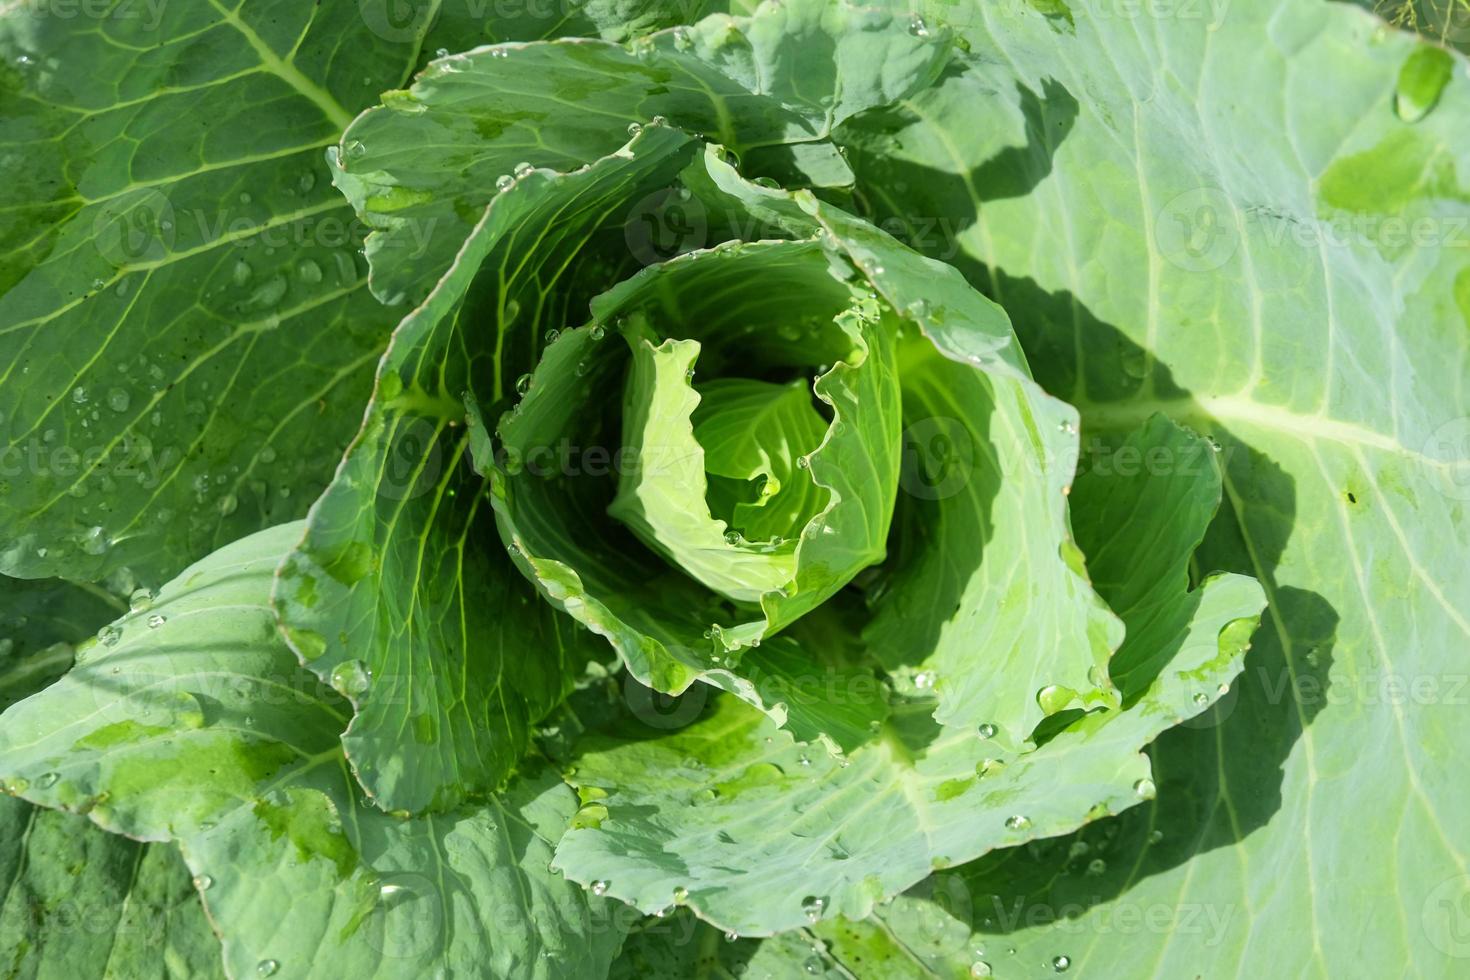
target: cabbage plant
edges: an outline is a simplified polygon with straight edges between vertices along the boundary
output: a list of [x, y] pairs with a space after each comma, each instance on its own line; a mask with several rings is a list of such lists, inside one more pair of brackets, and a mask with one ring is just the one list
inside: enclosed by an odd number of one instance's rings
[[9, 869], [0, 917], [7, 976], [797, 977], [1454, 973], [1470, 896], [1451, 760], [1466, 740], [1453, 655], [1465, 642], [1466, 324], [1463, 59], [1352, 8], [1302, 0], [1190, 10], [1056, 2], [600, 2], [528, 6], [244, 3], [0, 12], [7, 161], [0, 308], [1, 509], [0, 864]]

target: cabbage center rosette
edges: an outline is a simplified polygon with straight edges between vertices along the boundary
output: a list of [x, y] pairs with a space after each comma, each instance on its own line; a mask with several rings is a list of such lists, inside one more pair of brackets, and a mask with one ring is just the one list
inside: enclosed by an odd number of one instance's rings
[[[653, 266], [593, 301], [594, 322], [557, 338], [529, 382], [525, 397], [499, 427], [505, 454], [495, 501], [505, 539], [555, 603], [612, 641], [638, 678], [663, 691], [680, 692], [698, 676], [786, 717], [787, 687], [800, 681], [794, 640], [756, 649], [884, 558], [900, 473], [901, 395], [897, 371], [898, 320], [853, 270], [814, 239], [729, 244]], [[610, 435], [616, 442], [599, 452], [622, 462], [607, 480], [551, 480], [533, 463], [555, 445], [587, 446]], [[807, 737], [845, 732], [846, 727], [815, 726]], [[620, 421], [598, 425], [620, 403]]]

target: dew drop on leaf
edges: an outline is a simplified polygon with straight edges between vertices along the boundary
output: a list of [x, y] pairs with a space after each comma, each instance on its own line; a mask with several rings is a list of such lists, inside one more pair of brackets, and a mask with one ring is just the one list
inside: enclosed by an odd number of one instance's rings
[[1031, 820], [1024, 815], [1017, 814], [1007, 818], [1005, 822], [1007, 829], [1019, 831], [1028, 829], [1031, 825]]
[[261, 977], [269, 977], [274, 975], [279, 969], [279, 962], [273, 959], [261, 960], [257, 965], [256, 970], [257, 975]]
[[1070, 968], [1071, 962], [1069, 957], [1065, 955], [1058, 955], [1052, 961], [1052, 966], [1055, 972], [1061, 973], [1066, 971]]
[[359, 697], [367, 691], [371, 682], [371, 672], [362, 661], [354, 659], [342, 662], [333, 669], [330, 676], [330, 683], [334, 690], [346, 697]]
[[201, 891], [207, 890], [213, 885], [213, 881], [212, 877], [206, 874], [201, 874], [193, 878], [193, 883], [196, 888]]
[[813, 923], [817, 922], [821, 918], [825, 908], [825, 901], [822, 897], [808, 896], [802, 900], [802, 908], [807, 921]]
[[992, 976], [992, 971], [990, 965], [983, 961], [977, 960], [970, 965], [969, 974], [972, 978], [986, 978]]
[[605, 895], [610, 884], [604, 880], [597, 880], [591, 883], [590, 890], [592, 894], [599, 897]]
[[154, 629], [158, 628], [165, 624], [166, 618], [160, 614], [152, 614], [147, 620], [147, 624], [149, 628]]
[[57, 783], [60, 777], [58, 773], [54, 772], [48, 772], [37, 778], [37, 785], [43, 789], [49, 788]]
[[977, 730], [980, 738], [985, 739], [990, 739], [994, 738], [998, 731], [997, 726], [992, 723], [987, 722], [980, 725]]
[[1147, 799], [1151, 799], [1155, 796], [1156, 790], [1154, 782], [1148, 778], [1144, 778], [1134, 782], [1133, 789], [1135, 794], [1141, 798]]
[[85, 531], [79, 542], [84, 553], [91, 555], [103, 555], [111, 548], [111, 541], [103, 527], [95, 526]]
[[112, 647], [118, 642], [121, 636], [122, 632], [120, 628], [114, 625], [109, 625], [102, 628], [98, 635], [99, 642], [105, 647]]
[[515, 183], [513, 175], [506, 174], [497, 178], [495, 187], [500, 191], [504, 191], [510, 188]]

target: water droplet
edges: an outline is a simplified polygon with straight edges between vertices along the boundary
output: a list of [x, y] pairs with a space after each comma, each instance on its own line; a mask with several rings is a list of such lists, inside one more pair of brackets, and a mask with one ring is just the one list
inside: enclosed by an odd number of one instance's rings
[[201, 891], [208, 890], [214, 883], [212, 877], [206, 874], [202, 874], [192, 878], [195, 888]]
[[1107, 865], [1103, 859], [1096, 858], [1089, 862], [1085, 873], [1090, 876], [1099, 876], [1105, 873]]
[[515, 383], [515, 390], [519, 395], [524, 396], [528, 393], [532, 385], [532, 375], [528, 373], [520, 376]]
[[1065, 434], [1070, 435], [1076, 434], [1077, 430], [1076, 425], [1070, 420], [1064, 420], [1058, 424], [1058, 429]]
[[227, 493], [220, 498], [217, 504], [217, 509], [221, 516], [228, 516], [232, 514], [237, 510], [239, 501], [237, 496], [232, 493]]
[[732, 930], [725, 932], [724, 937], [726, 942], [734, 942], [739, 938], [739, 934]]
[[917, 318], [925, 317], [929, 311], [929, 304], [927, 300], [919, 297], [906, 305], [906, 311], [911, 315]]
[[984, 961], [977, 960], [970, 965], [969, 973], [972, 978], [986, 978], [992, 976], [992, 971], [990, 966]]
[[1163, 831], [1155, 829], [1156, 830], [1151, 831], [1148, 837], [1149, 843], [1154, 844], [1158, 843], [1163, 839], [1164, 835]]
[[1052, 961], [1052, 966], [1055, 972], [1061, 973], [1066, 971], [1070, 968], [1071, 962], [1069, 957], [1065, 955], [1058, 955]]
[[683, 26], [674, 27], [673, 34], [673, 40], [675, 48], [682, 51], [690, 49], [693, 43], [690, 31], [687, 27]]
[[751, 183], [763, 188], [777, 190], [781, 189], [781, 184], [776, 179], [764, 176], [760, 176], [753, 179]]
[[982, 723], [978, 728], [978, 734], [981, 739], [989, 739], [994, 738], [998, 731], [997, 726], [991, 723]]
[[349, 660], [338, 664], [330, 674], [330, 683], [333, 689], [344, 696], [354, 698], [359, 697], [368, 690], [371, 682], [371, 672], [361, 660]]
[[926, 690], [933, 687], [936, 679], [933, 672], [925, 671], [915, 674], [913, 680], [915, 687], [922, 690]]
[[131, 396], [127, 390], [117, 387], [113, 387], [107, 392], [106, 400], [108, 407], [114, 411], [120, 413], [127, 411], [131, 402]]
[[797, 468], [805, 470], [810, 466], [810, 459], [806, 456], [799, 456], [796, 461]]
[[554, 327], [545, 331], [543, 337], [544, 343], [549, 346], [555, 342], [560, 337], [560, 331]]
[[742, 536], [735, 530], [727, 530], [724, 534], [724, 540], [726, 544], [732, 547], [739, 545]]
[[311, 191], [316, 184], [317, 178], [314, 172], [308, 171], [301, 176], [298, 180], [298, 186], [302, 193]]
[[162, 626], [166, 623], [166, 619], [163, 615], [154, 613], [147, 620], [147, 626], [153, 630]]
[[814, 923], [821, 919], [825, 906], [825, 899], [813, 896], [807, 896], [802, 901], [802, 908], [805, 916], [808, 922]]
[[37, 784], [41, 789], [49, 788], [57, 783], [60, 777], [58, 773], [54, 772], [48, 772], [37, 778]]
[[98, 634], [98, 641], [105, 647], [110, 647], [115, 646], [120, 639], [123, 631], [115, 625], [109, 625], [102, 628]]
[[533, 165], [528, 162], [520, 162], [515, 165], [513, 169], [514, 175], [519, 178], [527, 176], [532, 173], [534, 169]]
[[298, 276], [303, 282], [311, 284], [321, 283], [323, 276], [323, 270], [318, 263], [310, 259], [302, 259], [297, 264], [296, 270]]
[[605, 336], [606, 332], [605, 327], [601, 324], [594, 324], [589, 331], [589, 335], [593, 341], [601, 341]]
[[985, 777], [1004, 768], [1004, 762], [1000, 760], [992, 758], [985, 758], [976, 764], [976, 773], [978, 777]]
[[1004, 825], [1011, 830], [1022, 831], [1028, 829], [1031, 825], [1031, 820], [1024, 815], [1017, 814], [1007, 818]]
[[243, 259], [239, 259], [235, 263], [231, 271], [231, 278], [235, 285], [243, 286], [252, 276], [253, 270], [249, 263]]
[[1417, 47], [1399, 71], [1394, 103], [1395, 113], [1405, 122], [1416, 123], [1429, 114], [1438, 102], [1441, 94], [1452, 76], [1454, 64], [1450, 53], [1439, 47], [1425, 44]]
[[677, 886], [673, 891], [673, 900], [675, 904], [682, 905], [688, 900], [688, 889], [682, 886]]
[[798, 759], [798, 765], [805, 767], [810, 767], [812, 763], [809, 757], [805, 755], [801, 755]]
[[1202, 706], [1207, 704], [1209, 700], [1207, 695], [1202, 692], [1200, 692], [1193, 695], [1192, 699], [1195, 704]]
[[922, 17], [915, 16], [910, 19], [908, 30], [910, 34], [917, 37], [928, 37], [930, 33], [928, 26]]
[[1153, 781], [1147, 777], [1134, 782], [1133, 789], [1136, 795], [1144, 799], [1153, 799], [1156, 793], [1156, 787]]
[[508, 189], [513, 185], [515, 181], [512, 175], [506, 174], [497, 178], [495, 185], [498, 191], [504, 191]]
[[147, 588], [138, 588], [131, 593], [129, 599], [129, 606], [131, 611], [136, 612], [145, 610], [153, 604], [154, 596], [151, 590]]
[[88, 400], [88, 395], [84, 387], [78, 386], [73, 389], [71, 393], [71, 398], [74, 403], [79, 404], [85, 404]]
[[591, 883], [590, 890], [592, 894], [599, 897], [605, 895], [610, 884], [604, 880], [597, 880]]
[[259, 308], [275, 307], [288, 291], [288, 284], [284, 276], [277, 275], [272, 277], [255, 289], [245, 301], [246, 305]]
[[1048, 685], [1040, 690], [1037, 695], [1037, 702], [1045, 714], [1052, 715], [1062, 710], [1076, 698], [1076, 693], [1068, 687], [1057, 685]]
[[256, 970], [257, 974], [262, 977], [269, 977], [274, 975], [279, 969], [279, 962], [273, 959], [266, 959], [260, 961], [257, 965]]
[[85, 531], [80, 540], [80, 545], [85, 553], [91, 555], [103, 555], [111, 548], [111, 541], [103, 527], [95, 526]]
[[446, 58], [449, 54], [449, 50], [443, 46], [435, 50], [435, 58]]

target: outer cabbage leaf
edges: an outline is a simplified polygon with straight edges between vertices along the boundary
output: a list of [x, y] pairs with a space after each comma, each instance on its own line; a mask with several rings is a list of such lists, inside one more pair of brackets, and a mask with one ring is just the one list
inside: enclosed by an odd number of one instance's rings
[[[1020, 853], [981, 878], [1016, 914], [981, 929], [1018, 950], [1016, 974], [1040, 973], [1060, 953], [1085, 974], [1447, 975], [1470, 950], [1463, 940], [1470, 867], [1463, 784], [1452, 763], [1470, 748], [1463, 713], [1467, 533], [1467, 301], [1465, 136], [1470, 110], [1461, 57], [1436, 102], [1397, 114], [1402, 72], [1422, 44], [1343, 4], [1249, 2], [1218, 18], [1120, 18], [1089, 3], [1072, 3], [1068, 25], [1016, 3], [962, 8], [976, 62], [897, 112], [868, 117], [841, 138], [880, 220], [907, 214], [911, 241], [924, 240], [923, 216], [946, 215], [953, 235], [923, 242], [960, 264], [1010, 312], [1042, 383], [1079, 407], [1090, 452], [1111, 459], [1123, 433], [1157, 411], [1189, 424], [1221, 444], [1228, 512], [1202, 548], [1201, 565], [1251, 572], [1268, 588], [1271, 614], [1240, 683], [1205, 726], [1167, 735], [1154, 750], [1160, 799], [1120, 819], [1106, 871], [1078, 892], [1065, 890], [1053, 862]], [[1146, 939], [1105, 927], [1138, 910], [1160, 909], [1174, 929]], [[1055, 921], [1070, 898], [1080, 898], [1081, 923]], [[1202, 912], [1212, 912], [1224, 929], [1198, 927]]]
[[909, 32], [906, 19], [873, 8], [794, 0], [762, 5], [748, 17], [717, 16], [636, 39], [629, 47], [589, 40], [497, 45], [438, 59], [405, 91], [389, 93], [384, 106], [364, 114], [347, 130], [335, 155], [336, 181], [374, 232], [367, 241], [373, 291], [387, 302], [418, 301], [446, 268], [499, 183], [522, 164], [570, 170], [614, 151], [626, 138], [626, 130], [663, 117], [692, 132], [701, 132], [779, 173], [817, 171], [850, 180], [846, 167], [825, 140], [835, 124], [866, 108], [891, 102], [932, 83], [950, 56], [948, 35]]
[[[618, 38], [698, 13], [698, 0], [594, 0], [564, 12], [562, 5], [490, 4], [461, 0], [416, 4], [385, 0], [316, 4], [274, 0], [225, 0], [180, 4], [113, 1], [77, 10], [14, 4], [0, 16], [5, 180], [0, 200], [0, 490], [0, 573], [98, 578], [124, 566], [154, 586], [211, 549], [261, 527], [302, 516], [348, 442], [376, 360], [396, 319], [370, 297], [359, 247], [365, 230], [333, 187], [322, 155], [358, 112], [407, 79], [429, 50], [584, 32]], [[424, 223], [410, 243], [442, 239], [445, 230]]]
[[532, 768], [479, 807], [414, 821], [368, 806], [346, 764], [339, 738], [349, 706], [300, 666], [279, 637], [267, 599], [274, 570], [301, 527], [287, 524], [245, 539], [197, 563], [162, 590], [155, 602], [116, 621], [116, 640], [87, 647], [77, 666], [60, 681], [0, 716], [0, 751], [6, 788], [34, 803], [84, 814], [99, 827], [143, 841], [177, 840], [222, 939], [226, 974], [293, 977], [459, 973], [499, 977], [602, 977], [621, 939], [620, 930], [601, 919], [603, 903], [548, 873], [551, 843], [575, 810], [575, 797], [551, 772]]
[[[109, 977], [220, 976], [220, 949], [177, 848], [162, 844], [146, 845], [101, 831], [83, 818], [35, 807], [23, 800], [0, 796], [0, 909], [0, 969], [7, 977], [26, 978], [62, 974], [78, 978]], [[127, 607], [95, 586], [40, 580], [5, 580], [0, 607], [0, 711], [52, 682], [71, 666], [77, 646], [97, 642], [92, 633]]]

